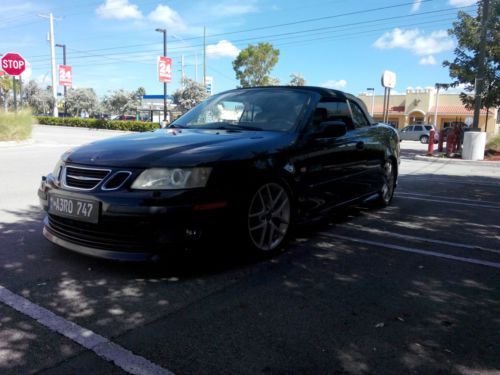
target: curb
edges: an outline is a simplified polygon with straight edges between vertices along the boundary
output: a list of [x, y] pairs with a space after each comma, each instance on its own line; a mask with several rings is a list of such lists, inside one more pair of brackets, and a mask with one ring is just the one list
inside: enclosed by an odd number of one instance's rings
[[430, 161], [432, 162], [449, 163], [455, 164], [472, 165], [478, 166], [483, 165], [500, 165], [500, 161], [489, 161], [469, 160], [449, 158], [441, 158], [429, 156], [419, 155], [415, 155], [414, 158], [415, 160]]
[[19, 141], [0, 141], [0, 148], [6, 148], [24, 146], [31, 145], [35, 143], [34, 139], [27, 139], [29, 140]]
[[105, 132], [114, 133], [135, 133], [132, 131], [124, 130], [104, 129], [95, 128], [81, 127], [77, 127], [58, 125], [33, 124], [34, 128], [50, 128], [52, 129], [56, 128], [67, 129], [78, 129], [91, 131], [102, 132], [107, 133]]

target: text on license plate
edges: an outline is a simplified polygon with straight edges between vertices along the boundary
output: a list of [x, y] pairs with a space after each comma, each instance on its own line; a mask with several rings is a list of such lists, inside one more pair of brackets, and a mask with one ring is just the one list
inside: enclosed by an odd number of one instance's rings
[[98, 203], [94, 201], [86, 201], [70, 198], [66, 198], [55, 195], [49, 195], [49, 212], [57, 215], [69, 217], [80, 220], [97, 223], [98, 219]]

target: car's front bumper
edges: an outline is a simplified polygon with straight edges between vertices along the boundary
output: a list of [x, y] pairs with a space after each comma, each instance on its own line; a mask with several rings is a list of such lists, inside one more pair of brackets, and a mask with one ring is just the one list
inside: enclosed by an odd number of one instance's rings
[[[181, 246], [201, 239], [208, 233], [215, 233], [224, 227], [224, 223], [228, 223], [230, 209], [227, 201], [216, 194], [205, 191], [191, 192], [153, 192], [124, 190], [120, 192], [81, 192], [62, 189], [49, 177], [43, 180], [38, 191], [41, 206], [47, 213], [44, 223], [43, 235], [50, 241], [69, 250], [96, 257], [109, 259], [131, 261], [143, 261], [152, 260]], [[68, 198], [98, 201], [100, 208], [98, 224], [77, 220], [48, 213], [48, 196], [52, 193]]]

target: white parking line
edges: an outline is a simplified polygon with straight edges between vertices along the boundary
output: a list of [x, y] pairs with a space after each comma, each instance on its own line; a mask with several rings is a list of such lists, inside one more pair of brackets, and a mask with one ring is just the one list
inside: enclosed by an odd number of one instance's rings
[[[430, 178], [426, 176], [412, 175], [406, 174], [408, 175], [400, 175], [399, 178], [424, 181], [432, 183], [441, 183], [458, 184], [462, 184], [478, 186], [487, 186], [500, 187], [500, 184], [497, 183], [487, 182], [479, 180], [474, 180], [470, 179], [466, 180], [462, 180], [450, 178], [436, 178], [434, 177]], [[488, 178], [497, 178], [496, 176], [492, 176]], [[455, 176], [449, 176], [452, 177], [457, 177]]]
[[443, 204], [449, 204], [466, 206], [473, 207], [491, 209], [496, 210], [500, 210], [500, 207], [496, 206], [487, 205], [475, 204], [462, 202], [450, 201], [452, 200], [445, 201], [436, 199], [432, 199], [419, 197], [414, 197], [397, 194], [396, 193], [397, 198], [403, 199], [418, 200], [422, 201], [435, 202]]
[[490, 267], [500, 269], [500, 263], [481, 260], [473, 258], [469, 258], [456, 256], [444, 253], [419, 249], [396, 245], [373, 241], [367, 240], [363, 240], [349, 237], [345, 236], [328, 233], [322, 233], [322, 235], [329, 237], [348, 241], [358, 243], [375, 246], [383, 248], [418, 254], [422, 255], [431, 256], [447, 259], [468, 263]]
[[0, 301], [21, 313], [34, 319], [47, 328], [64, 336], [92, 351], [105, 360], [113, 363], [125, 371], [131, 374], [142, 375], [174, 375], [171, 371], [165, 369], [155, 364], [140, 356], [135, 355], [130, 351], [110, 341], [104, 337], [95, 333], [61, 317], [46, 309], [31, 302], [25, 298], [14, 293], [0, 285]]
[[[381, 234], [387, 236], [409, 240], [414, 240], [426, 243], [430, 243], [449, 246], [459, 248], [489, 252], [500, 254], [500, 250], [487, 248], [479, 246], [471, 245], [439, 240], [408, 235], [375, 229], [353, 224], [342, 224], [337, 227], [351, 228], [362, 231], [375, 234]], [[327, 234], [325, 233], [319, 233], [322, 234]]]
[[500, 205], [500, 202], [487, 201], [481, 200], [477, 200], [461, 198], [441, 196], [439, 196], [428, 194], [423, 194], [404, 191], [402, 191], [398, 189], [397, 193], [399, 194], [415, 196], [420, 197], [437, 198], [446, 200], [459, 201], [469, 202], [476, 203], [487, 204]]

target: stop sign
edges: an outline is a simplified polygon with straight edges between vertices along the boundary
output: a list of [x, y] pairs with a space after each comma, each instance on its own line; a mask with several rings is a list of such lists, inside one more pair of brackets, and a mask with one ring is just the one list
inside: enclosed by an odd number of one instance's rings
[[4, 72], [12, 76], [17, 76], [24, 72], [26, 68], [26, 62], [22, 56], [17, 53], [6, 53], [1, 60], [1, 66]]

